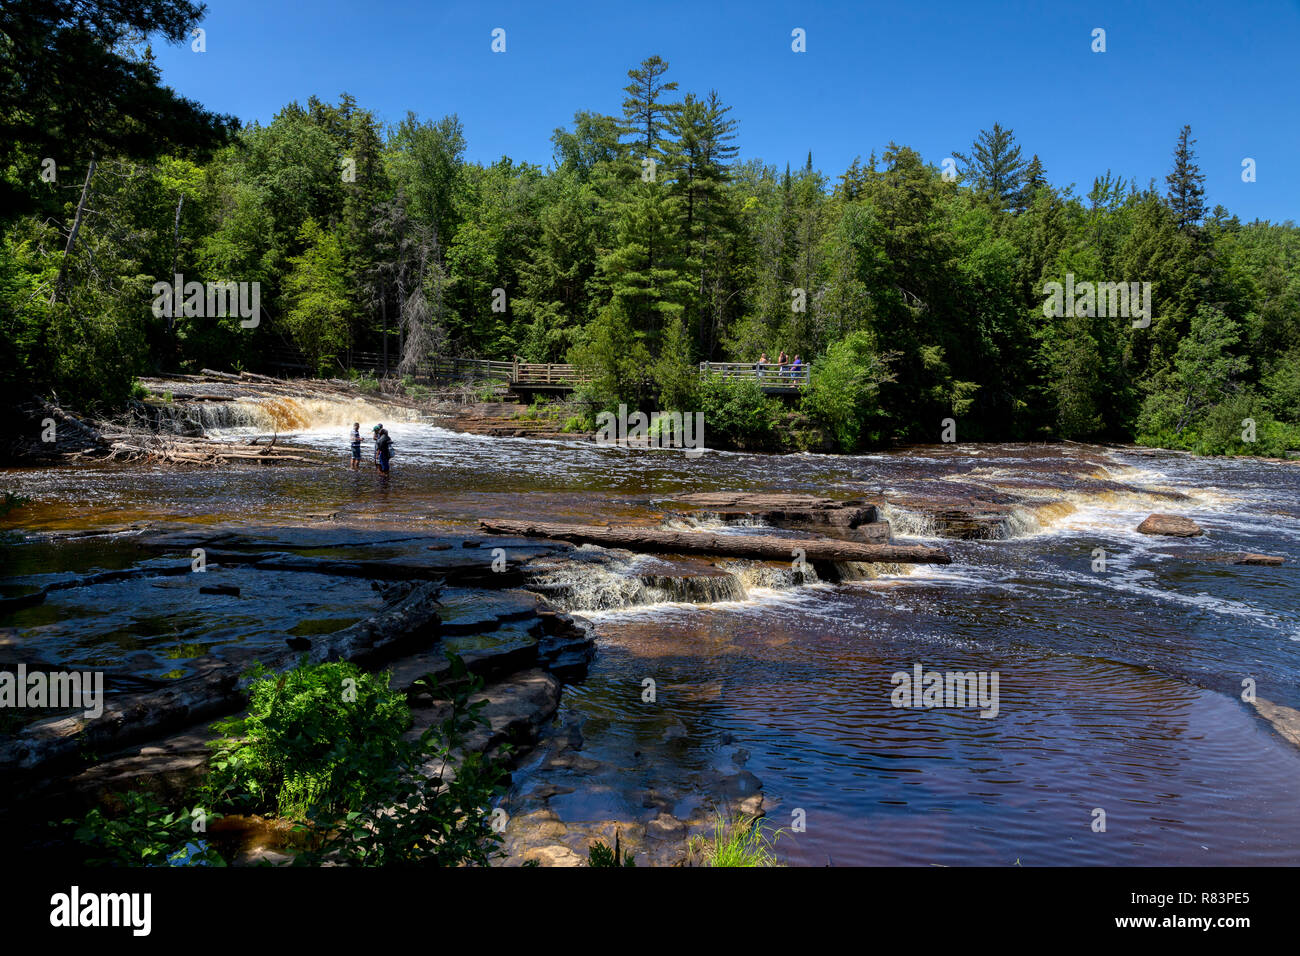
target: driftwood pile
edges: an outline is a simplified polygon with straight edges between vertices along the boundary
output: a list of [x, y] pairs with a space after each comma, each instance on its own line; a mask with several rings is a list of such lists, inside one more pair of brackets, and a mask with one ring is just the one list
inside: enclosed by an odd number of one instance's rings
[[43, 402], [36, 406], [23, 410], [26, 417], [37, 424], [32, 431], [43, 421], [54, 420], [57, 440], [49, 443], [30, 442], [20, 451], [31, 457], [58, 457], [68, 461], [99, 460], [214, 466], [230, 462], [248, 461], [262, 464], [317, 461], [322, 453], [309, 449], [295, 449], [292, 453], [276, 448], [277, 437], [242, 442], [191, 436], [160, 434], [148, 425], [147, 419], [137, 411], [131, 410], [118, 419], [92, 423], [77, 417], [51, 402]]
[[308, 449], [297, 449], [293, 454], [276, 450], [274, 435], [265, 446], [256, 440], [248, 442], [233, 442], [202, 438], [181, 438], [156, 434], [141, 430], [106, 426], [100, 432], [107, 443], [109, 460], [214, 466], [233, 461], [253, 461], [263, 464], [286, 462], [316, 462], [321, 453]]

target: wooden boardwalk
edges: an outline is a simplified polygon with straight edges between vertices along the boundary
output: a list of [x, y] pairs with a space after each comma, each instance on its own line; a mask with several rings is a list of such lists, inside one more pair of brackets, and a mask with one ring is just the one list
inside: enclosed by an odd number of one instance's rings
[[[431, 358], [420, 366], [416, 377], [434, 384], [475, 381], [496, 382], [517, 393], [563, 393], [591, 380], [591, 375], [568, 363], [539, 363], [439, 356]], [[779, 366], [772, 363], [726, 363], [700, 362], [699, 375], [754, 379], [767, 394], [795, 394], [810, 381], [808, 364]], [[349, 369], [382, 373], [385, 367], [384, 356], [378, 353], [352, 352], [347, 357]], [[281, 368], [307, 371], [307, 365], [302, 356], [287, 348], [280, 348], [268, 353], [271, 365]], [[390, 356], [387, 367], [390, 373], [396, 373], [397, 359]]]

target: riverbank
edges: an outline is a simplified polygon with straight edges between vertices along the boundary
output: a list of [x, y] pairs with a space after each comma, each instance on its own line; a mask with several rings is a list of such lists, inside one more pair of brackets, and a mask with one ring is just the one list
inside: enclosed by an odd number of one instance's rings
[[[179, 463], [210, 464], [213, 458], [244, 459], [264, 464], [280, 460], [269, 436], [320, 427], [349, 428], [353, 421], [424, 421], [460, 433], [483, 436], [568, 441], [596, 441], [591, 410], [578, 403], [547, 399], [524, 405], [499, 388], [472, 382], [436, 389], [392, 379], [279, 379], [264, 375], [204, 370], [201, 374], [139, 379], [135, 398], [118, 414], [106, 419], [80, 415], [39, 398], [18, 407], [16, 419], [5, 426], [11, 435], [0, 443], [0, 459], [17, 465], [96, 458], [154, 459]], [[833, 444], [795, 410], [783, 415], [768, 439], [747, 450], [773, 454], [833, 453]], [[257, 444], [211, 440], [212, 432], [259, 434]], [[1090, 446], [1069, 442], [1059, 444], [1193, 455], [1190, 451], [1128, 445]], [[1286, 458], [1234, 456], [1262, 461], [1300, 463], [1300, 451]], [[713, 447], [745, 451], [713, 433]]]

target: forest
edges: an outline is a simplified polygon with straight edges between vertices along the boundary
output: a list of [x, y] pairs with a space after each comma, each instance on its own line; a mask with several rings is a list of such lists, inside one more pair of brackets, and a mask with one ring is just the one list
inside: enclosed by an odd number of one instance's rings
[[[202, 12], [183, 0], [81, 8], [76, 3], [18, 0], [6, 16], [0, 96], [0, 265], [0, 390], [11, 405], [38, 394], [91, 413], [108, 413], [132, 399], [137, 376], [202, 369], [268, 371], [268, 356], [290, 347], [322, 376], [347, 377], [353, 352], [388, 353], [397, 376], [410, 380], [431, 355], [578, 363], [595, 376], [574, 398], [594, 412], [617, 407], [705, 412], [707, 427], [742, 447], [806, 447], [851, 451], [899, 442], [936, 442], [949, 418], [958, 440], [1124, 440], [1213, 454], [1281, 455], [1300, 444], [1300, 235], [1295, 223], [1247, 222], [1207, 202], [1191, 129], [1169, 129], [1170, 165], [1144, 183], [1106, 169], [1083, 189], [1055, 182], [1034, 150], [1001, 125], [954, 133], [952, 157], [927, 157], [875, 130], [862, 130], [864, 155], [842, 171], [774, 166], [742, 153], [743, 130], [719, 90], [680, 91], [667, 62], [652, 55], [628, 71], [619, 113], [582, 110], [552, 135], [552, 163], [471, 162], [457, 115], [385, 122], [349, 95], [287, 103], [267, 126], [218, 115], [164, 87], [145, 35], [180, 43]], [[259, 321], [202, 314], [156, 315], [156, 282], [259, 283]], [[699, 361], [754, 361], [783, 352], [812, 363], [812, 379], [793, 407], [749, 384], [699, 377]], [[1145, 327], [1093, 303], [1047, 310], [1049, 283], [1149, 283], [1152, 311]]]

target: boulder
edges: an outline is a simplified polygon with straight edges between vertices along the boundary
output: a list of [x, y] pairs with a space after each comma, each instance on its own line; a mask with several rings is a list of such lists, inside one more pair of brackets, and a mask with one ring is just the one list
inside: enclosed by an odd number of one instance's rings
[[1151, 535], [1162, 535], [1182, 537], [1193, 537], [1205, 534], [1204, 530], [1193, 521], [1185, 517], [1163, 514], [1151, 514], [1135, 529], [1141, 533]]

